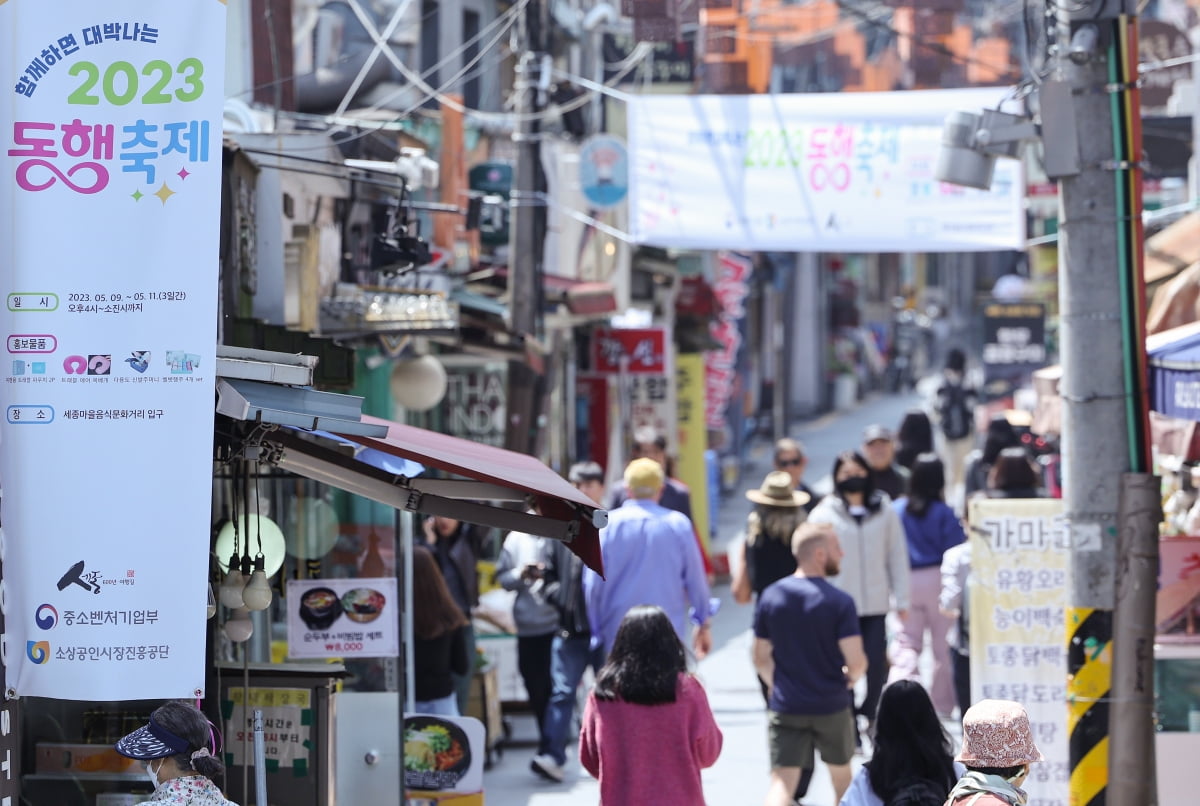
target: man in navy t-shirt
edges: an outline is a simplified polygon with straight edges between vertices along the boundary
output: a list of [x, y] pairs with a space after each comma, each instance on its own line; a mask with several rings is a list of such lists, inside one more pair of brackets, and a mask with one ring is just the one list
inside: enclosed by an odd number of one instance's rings
[[831, 773], [837, 801], [841, 798], [851, 782], [850, 762], [854, 752], [854, 713], [848, 691], [867, 668], [854, 601], [824, 578], [839, 574], [842, 551], [836, 534], [830, 525], [806, 523], [797, 528], [791, 545], [798, 564], [797, 572], [768, 586], [759, 598], [754, 619], [754, 662], [761, 678], [770, 682], [769, 738], [772, 772], [766, 806], [789, 806], [802, 769], [812, 767], [814, 746]]

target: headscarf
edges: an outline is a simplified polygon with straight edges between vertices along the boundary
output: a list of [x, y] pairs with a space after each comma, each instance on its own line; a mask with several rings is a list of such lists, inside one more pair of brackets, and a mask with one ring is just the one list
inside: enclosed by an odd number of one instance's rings
[[948, 796], [947, 804], [957, 804], [959, 799], [974, 796], [972, 799], [966, 801], [962, 806], [970, 806], [982, 794], [991, 794], [1001, 798], [1014, 806], [1025, 806], [1028, 799], [1027, 793], [1003, 778], [976, 771], [967, 771], [956, 784]]

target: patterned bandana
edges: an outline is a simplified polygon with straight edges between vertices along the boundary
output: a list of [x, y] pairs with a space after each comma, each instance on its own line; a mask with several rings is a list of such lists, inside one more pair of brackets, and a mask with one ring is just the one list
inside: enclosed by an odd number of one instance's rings
[[[999, 776], [989, 775], [974, 771], [968, 771], [957, 783], [950, 793], [946, 803], [955, 805], [959, 799], [974, 796], [976, 799], [983, 794], [991, 794], [1003, 799], [1014, 806], [1025, 806], [1028, 799], [1027, 793]], [[969, 806], [974, 800], [966, 800], [965, 806]]]

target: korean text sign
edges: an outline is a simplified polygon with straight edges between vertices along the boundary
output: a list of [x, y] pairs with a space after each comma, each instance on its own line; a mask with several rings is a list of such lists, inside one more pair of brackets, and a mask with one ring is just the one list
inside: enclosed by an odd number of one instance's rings
[[18, 694], [80, 700], [111, 700], [200, 696], [204, 687], [205, 608], [211, 511], [214, 374], [217, 307], [225, 13], [222, 0], [149, 3], [138, 0], [7, 0], [0, 13], [0, 210], [0, 265], [4, 265], [2, 314], [6, 354], [0, 366], [3, 509], [7, 614], [7, 686]]
[[1066, 806], [1069, 777], [1066, 690], [1067, 667], [1065, 610], [1068, 591], [1069, 541], [1061, 499], [991, 499], [971, 502], [971, 576], [968, 584], [972, 702], [985, 698], [1017, 700], [1028, 710], [1036, 743], [1047, 760], [1031, 766], [1029, 806]]
[[986, 192], [940, 183], [934, 177], [944, 119], [952, 111], [994, 107], [1006, 92], [1005, 88], [874, 93], [813, 93], [754, 95], [659, 95], [629, 98], [630, 224], [636, 242], [669, 247], [708, 249], [881, 252], [900, 251], [942, 252], [1024, 249], [1023, 179], [1017, 160], [998, 160], [992, 189]]
[[350, 579], [288, 580], [287, 588], [288, 656], [293, 658], [391, 657], [399, 653], [397, 586], [395, 578], [354, 578]]

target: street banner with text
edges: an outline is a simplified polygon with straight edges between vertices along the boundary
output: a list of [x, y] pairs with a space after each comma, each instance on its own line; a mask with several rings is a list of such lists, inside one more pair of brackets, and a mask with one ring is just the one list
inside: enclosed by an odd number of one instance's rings
[[7, 689], [18, 695], [94, 701], [203, 696], [205, 675], [206, 609], [210, 539], [226, 7], [221, 0], [146, 3], [142, 0], [9, 0], [0, 4], [0, 166], [0, 265], [4, 266], [2, 453]]
[[1069, 777], [1066, 690], [1067, 669], [1065, 613], [1069, 564], [1068, 536], [1061, 499], [976, 499], [970, 503], [971, 576], [968, 588], [970, 623], [971, 695], [973, 703], [985, 698], [1014, 700], [1023, 704], [1029, 714], [1037, 745], [1046, 761], [1031, 765], [1029, 806], [1067, 806]]
[[945, 252], [1024, 249], [1023, 173], [1019, 161], [998, 159], [991, 191], [982, 191], [941, 183], [934, 178], [944, 119], [951, 111], [995, 108], [1009, 90], [1002, 88], [869, 93], [811, 93], [752, 95], [658, 95], [629, 97], [630, 224], [635, 242], [665, 247], [759, 251]]

